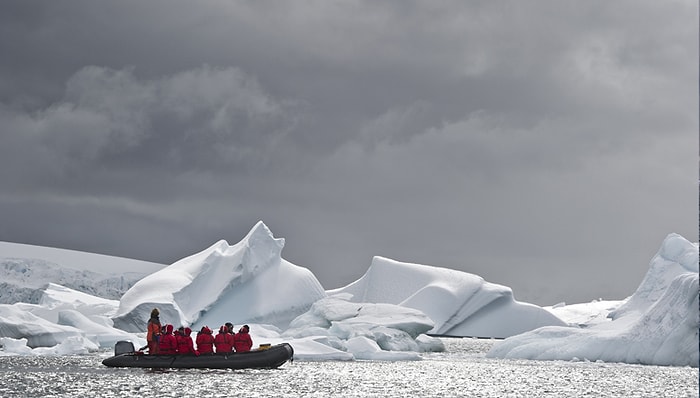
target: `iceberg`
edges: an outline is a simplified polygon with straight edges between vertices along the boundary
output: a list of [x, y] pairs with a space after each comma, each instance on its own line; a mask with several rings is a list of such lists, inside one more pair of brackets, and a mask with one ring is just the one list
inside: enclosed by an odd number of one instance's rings
[[[55, 353], [79, 353], [96, 350], [100, 348], [111, 348], [118, 340], [128, 340], [141, 345], [146, 344], [143, 337], [114, 328], [110, 317], [117, 311], [118, 301], [96, 297], [55, 284], [50, 283], [43, 292], [39, 304], [17, 303], [12, 305], [4, 304], [0, 305], [0, 337], [7, 339], [16, 340], [12, 343], [4, 344], [6, 353], [10, 349], [24, 346], [28, 349], [62, 346], [53, 350], [40, 350], [36, 352]], [[25, 348], [19, 348], [18, 353], [25, 352]]]
[[84, 337], [83, 332], [75, 327], [61, 325], [44, 319], [18, 306], [5, 304], [0, 304], [0, 337], [26, 340], [26, 344], [29, 348], [54, 346], [70, 338], [80, 338]]
[[103, 315], [110, 316], [116, 313], [119, 305], [119, 301], [98, 297], [78, 291], [53, 283], [49, 283], [43, 291], [39, 302], [39, 306], [49, 310], [72, 309], [88, 316], [93, 315]]
[[[162, 323], [190, 326], [195, 331], [206, 325], [216, 327], [226, 322], [251, 325], [251, 335], [255, 338], [255, 328], [263, 330], [266, 341], [275, 343], [285, 341], [293, 343], [296, 358], [372, 359], [418, 359], [419, 350], [440, 350], [445, 348], [427, 336], [422, 336], [419, 344], [417, 338], [435, 326], [433, 321], [418, 310], [389, 304], [351, 303], [337, 298], [329, 299], [323, 287], [309, 270], [292, 264], [281, 257], [284, 239], [275, 238], [264, 223], [258, 222], [240, 242], [232, 246], [223, 241], [145, 277], [123, 295], [113, 321], [115, 327], [130, 332], [143, 332], [152, 307], [159, 308]], [[371, 340], [375, 345], [357, 344], [359, 337]], [[317, 352], [319, 344], [327, 346], [317, 353], [312, 349], [305, 352], [303, 347], [314, 347]], [[348, 346], [347, 342], [353, 339], [357, 342]], [[278, 332], [284, 329], [290, 329], [283, 333]]]
[[105, 322], [98, 320], [90, 319], [80, 312], [75, 310], [63, 310], [58, 313], [58, 325], [70, 326], [82, 331], [83, 336], [101, 348], [110, 348], [114, 347], [115, 343], [121, 340], [132, 341], [137, 347], [146, 346], [146, 339], [123, 331], [115, 328]]
[[440, 340], [424, 334], [433, 328], [434, 322], [420, 311], [413, 309], [390, 304], [356, 303], [330, 297], [315, 302], [309, 311], [294, 319], [287, 330], [280, 336], [295, 339], [322, 336], [322, 343], [342, 351], [350, 352], [354, 359], [389, 360], [420, 360], [419, 352], [444, 351], [444, 346]]
[[487, 282], [479, 276], [455, 270], [425, 265], [401, 262], [377, 256], [372, 261], [369, 269], [360, 279], [344, 287], [328, 291], [329, 296], [344, 297], [353, 302], [387, 303], [420, 310], [436, 323], [429, 334], [448, 336], [473, 337], [504, 338], [544, 326], [565, 326], [564, 322], [553, 314], [536, 305], [515, 301], [511, 288]]
[[671, 234], [666, 237], [657, 253], [651, 260], [649, 270], [633, 295], [609, 314], [610, 322], [597, 322], [588, 328], [558, 327], [544, 327], [506, 339], [496, 344], [486, 356], [496, 358], [515, 358], [545, 360], [581, 360], [630, 363], [637, 364], [686, 366], [699, 367], [699, 323], [698, 247], [677, 234]]
[[347, 341], [346, 345], [349, 351], [352, 351], [356, 359], [371, 360], [389, 360], [393, 361], [400, 360], [420, 360], [421, 358], [417, 352], [402, 352], [404, 351], [395, 352], [382, 350], [378, 343], [373, 340], [363, 336], [359, 336], [351, 338]]
[[609, 315], [614, 320], [627, 314], [645, 311], [651, 307], [665, 295], [669, 293], [669, 288], [676, 277], [689, 273], [698, 274], [698, 246], [688, 241], [680, 235], [673, 233], [666, 237], [657, 253], [651, 260], [649, 269], [641, 283], [633, 295]]
[[35, 292], [34, 303], [0, 304], [0, 355], [56, 355], [79, 354], [112, 347], [117, 340], [131, 340], [138, 347], [145, 344], [145, 324], [152, 307], [161, 308], [161, 322], [191, 327], [196, 332], [204, 324], [215, 328], [227, 321], [248, 325], [255, 345], [288, 342], [294, 347], [296, 360], [420, 360], [422, 353], [446, 349], [436, 334], [489, 337], [511, 335], [493, 346], [487, 357], [507, 358], [614, 361], [657, 365], [698, 366], [698, 246], [675, 234], [670, 234], [650, 263], [650, 269], [634, 294], [625, 299], [567, 305], [563, 303], [545, 308], [515, 301], [511, 289], [484, 281], [480, 276], [432, 266], [404, 263], [377, 256], [364, 276], [346, 287], [325, 291], [310, 271], [287, 262], [280, 256], [285, 240], [275, 238], [261, 221], [235, 246], [221, 241], [204, 250], [150, 274], [132, 286], [119, 301], [95, 296], [51, 282]]
[[143, 331], [153, 307], [160, 309], [161, 322], [189, 326], [196, 330], [204, 325], [220, 325], [228, 321], [239, 324], [243, 322], [269, 324], [284, 328], [297, 316], [307, 311], [316, 300], [326, 297], [324, 289], [313, 274], [308, 269], [297, 266], [283, 259], [280, 254], [285, 241], [274, 237], [262, 220], [255, 225], [244, 239], [232, 246], [223, 240], [200, 252], [185, 258], [140, 280], [122, 296], [117, 313], [113, 319], [115, 327], [131, 332]]
[[67, 338], [60, 343], [50, 347], [39, 347], [31, 349], [28, 345], [28, 340], [24, 338], [15, 339], [4, 337], [0, 337], [0, 346], [4, 348], [0, 352], [0, 356], [19, 355], [57, 355], [78, 355], [85, 354], [96, 351], [98, 347], [88, 340], [82, 337], [72, 336]]

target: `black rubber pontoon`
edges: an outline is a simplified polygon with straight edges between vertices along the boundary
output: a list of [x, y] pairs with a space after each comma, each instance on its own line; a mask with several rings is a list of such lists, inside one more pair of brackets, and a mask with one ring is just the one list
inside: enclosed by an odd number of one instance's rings
[[131, 350], [125, 349], [125, 342], [120, 341], [115, 346], [115, 355], [102, 361], [103, 365], [110, 367], [168, 368], [201, 368], [224, 369], [271, 368], [276, 368], [288, 361], [292, 360], [294, 351], [291, 345], [286, 343], [271, 346], [267, 348], [254, 350], [247, 352], [236, 352], [224, 354], [202, 354], [198, 356], [190, 354], [162, 355], [150, 355], [134, 351], [132, 347]]

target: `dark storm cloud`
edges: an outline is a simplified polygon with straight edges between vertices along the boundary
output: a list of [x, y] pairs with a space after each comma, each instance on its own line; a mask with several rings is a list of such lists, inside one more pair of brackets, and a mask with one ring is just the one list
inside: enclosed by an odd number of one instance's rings
[[666, 234], [674, 231], [697, 241], [697, 9], [691, 2], [323, 2], [48, 2], [21, 1], [0, 4], [0, 72], [0, 218], [0, 240], [51, 245], [170, 263], [222, 238], [236, 243], [258, 219], [267, 223], [276, 235], [287, 238], [284, 258], [311, 269], [328, 289], [346, 284], [363, 274], [374, 254], [465, 270], [513, 287], [518, 299], [547, 303], [629, 295], [646, 271], [647, 263]]
[[[39, 181], [55, 190], [81, 191], [81, 186], [92, 190], [104, 179], [111, 185], [114, 172], [139, 174], [141, 169], [147, 169], [156, 176], [176, 176], [186, 172], [201, 170], [243, 171], [251, 165], [264, 166], [267, 148], [276, 144], [295, 124], [286, 104], [276, 102], [260, 90], [255, 80], [235, 69], [214, 69], [206, 66], [155, 80], [137, 80], [130, 69], [118, 71], [93, 66], [81, 69], [68, 81], [65, 96], [49, 107], [28, 115], [7, 109], [1, 114], [10, 134], [1, 151], [6, 164], [6, 179], [29, 180], [30, 185]], [[20, 168], [24, 171], [18, 175], [11, 171]]]

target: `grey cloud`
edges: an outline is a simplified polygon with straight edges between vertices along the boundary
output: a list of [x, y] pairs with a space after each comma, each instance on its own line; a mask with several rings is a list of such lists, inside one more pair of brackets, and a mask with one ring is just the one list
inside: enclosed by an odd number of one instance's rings
[[[284, 257], [311, 269], [328, 288], [348, 283], [365, 271], [373, 254], [462, 269], [514, 287], [517, 298], [544, 302], [626, 295], [635, 287], [658, 244], [669, 231], [697, 240], [697, 11], [691, 2], [620, 1], [566, 2], [233, 2], [9, 2], [0, 3], [0, 48], [10, 56], [0, 58], [0, 198], [0, 239], [62, 246], [165, 261], [189, 254], [219, 239], [238, 241], [257, 220], [264, 220], [276, 235], [288, 238]], [[564, 291], [546, 291], [574, 279], [581, 283]]]
[[[25, 178], [32, 174], [32, 166], [40, 166], [36, 172], [39, 177], [45, 173], [61, 185], [64, 178], [80, 178], [79, 173], [95, 173], [94, 165], [125, 170], [145, 167], [150, 170], [175, 175], [191, 170], [197, 170], [218, 173], [247, 168], [264, 166], [269, 147], [274, 147], [295, 124], [291, 104], [276, 100], [265, 93], [254, 79], [234, 68], [213, 68], [206, 66], [153, 80], [137, 79], [132, 69], [119, 70], [90, 66], [80, 70], [68, 81], [64, 98], [47, 108], [30, 114], [8, 109], [1, 114], [6, 127], [4, 149], [6, 166], [11, 169], [23, 166]], [[32, 156], [14, 157], [18, 153], [32, 153]], [[39, 162], [26, 162], [34, 158]]]
[[271, 145], [293, 125], [293, 119], [285, 104], [278, 102], [263, 92], [255, 80], [233, 68], [217, 69], [205, 66], [198, 69], [182, 72], [153, 81], [140, 82], [128, 71], [113, 72], [102, 68], [87, 68], [77, 74], [69, 84], [67, 102], [75, 101], [77, 107], [100, 114], [106, 114], [109, 120], [113, 147], [104, 149], [120, 157], [121, 152], [129, 153], [134, 149], [140, 161], [152, 166], [162, 161], [165, 166], [181, 169], [216, 168], [220, 163], [242, 165], [255, 160], [265, 151], [259, 148]]

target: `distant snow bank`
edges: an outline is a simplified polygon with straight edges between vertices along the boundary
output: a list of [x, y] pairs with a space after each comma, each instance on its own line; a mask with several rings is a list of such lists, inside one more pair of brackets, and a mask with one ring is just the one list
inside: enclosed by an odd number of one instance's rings
[[162, 269], [165, 265], [146, 261], [64, 249], [7, 242], [0, 241], [0, 258], [36, 259], [41, 260], [59, 265], [63, 268], [67, 268], [79, 271], [89, 271], [100, 274], [107, 275], [130, 273], [148, 274]]
[[650, 263], [650, 268], [641, 284], [633, 295], [616, 309], [610, 312], [611, 321], [597, 323], [586, 329], [566, 327], [545, 327], [509, 338], [496, 344], [486, 356], [490, 357], [556, 360], [582, 360], [660, 365], [687, 366], [699, 367], [699, 326], [698, 246], [677, 234], [669, 234]]
[[0, 273], [3, 277], [0, 281], [0, 304], [12, 304], [20, 302], [36, 304], [48, 283], [53, 283], [96, 296], [111, 299], [118, 299], [139, 280], [148, 274], [164, 268], [165, 265], [137, 260], [69, 250], [5, 242], [0, 242]]

